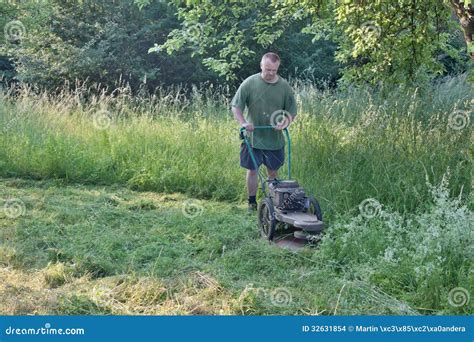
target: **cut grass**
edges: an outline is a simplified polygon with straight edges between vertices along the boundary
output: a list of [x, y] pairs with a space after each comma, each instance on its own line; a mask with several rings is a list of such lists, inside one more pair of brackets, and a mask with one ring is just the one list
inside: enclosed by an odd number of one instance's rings
[[[204, 200], [192, 203], [203, 211], [185, 211], [190, 199], [181, 194], [160, 194], [149, 192], [137, 192], [117, 186], [65, 185], [56, 181], [36, 181], [17, 179], [2, 179], [0, 183], [0, 197], [4, 199], [20, 199], [25, 205], [25, 214], [13, 220], [0, 211], [0, 271], [2, 279], [0, 286], [0, 314], [257, 314], [415, 314], [420, 313], [469, 312], [469, 306], [456, 311], [445, 303], [441, 306], [418, 308], [417, 289], [398, 287], [382, 289], [383, 280], [360, 276], [361, 269], [342, 267], [344, 255], [340, 260], [337, 251], [327, 252], [328, 247], [321, 249], [305, 249], [297, 253], [287, 251], [269, 244], [260, 238], [255, 218], [246, 214], [245, 206]], [[328, 259], [321, 251], [332, 257]], [[394, 279], [387, 276], [395, 285]]]

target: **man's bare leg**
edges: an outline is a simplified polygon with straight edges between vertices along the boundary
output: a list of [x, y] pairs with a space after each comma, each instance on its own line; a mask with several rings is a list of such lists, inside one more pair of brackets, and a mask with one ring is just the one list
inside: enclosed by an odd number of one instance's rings
[[246, 180], [247, 182], [248, 199], [249, 205], [248, 212], [250, 213], [254, 212], [257, 208], [256, 199], [256, 195], [258, 187], [258, 177], [257, 170], [247, 170]]
[[268, 179], [271, 180], [276, 179], [278, 174], [278, 170], [272, 170], [268, 168], [267, 169]]
[[247, 170], [247, 176], [246, 176], [248, 195], [249, 197], [254, 196], [256, 196], [257, 191], [258, 187], [258, 181], [257, 170]]

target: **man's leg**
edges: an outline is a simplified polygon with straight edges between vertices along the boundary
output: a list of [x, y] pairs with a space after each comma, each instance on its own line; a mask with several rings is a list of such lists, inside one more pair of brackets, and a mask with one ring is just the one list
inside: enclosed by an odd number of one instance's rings
[[268, 150], [264, 151], [263, 156], [263, 162], [265, 165], [267, 169], [267, 173], [268, 177], [269, 180], [273, 180], [277, 178], [278, 176], [278, 171], [280, 167], [284, 164], [284, 148], [283, 148], [279, 150]]
[[257, 209], [256, 192], [257, 194], [258, 184], [258, 177], [257, 170], [253, 170], [249, 169], [248, 168], [246, 176], [248, 195], [248, 213], [250, 214], [254, 213]]
[[267, 167], [267, 171], [268, 177], [269, 180], [273, 180], [277, 178], [278, 172], [278, 170], [273, 170]]
[[[258, 187], [258, 179], [257, 170], [247, 170], [247, 174], [246, 177], [248, 194], [249, 198], [249, 202], [256, 202], [256, 200], [255, 200]], [[254, 201], [251, 200], [253, 199]]]
[[[250, 155], [246, 145], [242, 143], [241, 147], [240, 160], [240, 166], [247, 169], [246, 173], [247, 193], [248, 193], [249, 213], [254, 212], [257, 208], [256, 196], [258, 188], [258, 170], [255, 169], [255, 165]], [[261, 164], [261, 151], [257, 149], [252, 150], [257, 163], [257, 166]]]

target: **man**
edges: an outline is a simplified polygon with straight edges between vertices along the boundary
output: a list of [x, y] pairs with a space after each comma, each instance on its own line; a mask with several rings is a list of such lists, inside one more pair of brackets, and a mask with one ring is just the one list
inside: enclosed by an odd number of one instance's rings
[[[263, 163], [266, 167], [269, 180], [277, 178], [278, 169], [284, 164], [284, 149], [285, 141], [282, 132], [295, 118], [297, 110], [293, 91], [286, 80], [280, 77], [277, 73], [280, 63], [279, 55], [270, 52], [263, 56], [260, 63], [261, 72], [247, 78], [239, 87], [231, 103], [233, 113], [235, 118], [249, 134], [250, 141], [258, 166]], [[257, 210], [256, 196], [258, 185], [258, 175], [246, 145], [242, 143], [240, 151], [240, 166], [247, 169], [246, 179], [248, 195], [249, 213]], [[254, 126], [272, 126], [274, 129], [260, 129], [254, 130]], [[243, 114], [246, 107], [248, 108], [247, 120]]]

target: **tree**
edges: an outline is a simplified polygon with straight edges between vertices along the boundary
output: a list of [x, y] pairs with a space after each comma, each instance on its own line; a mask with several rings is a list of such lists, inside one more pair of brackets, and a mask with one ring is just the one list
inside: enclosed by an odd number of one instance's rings
[[[45, 88], [53, 89], [63, 86], [66, 81], [73, 86], [77, 80], [100, 84], [101, 88], [115, 89], [119, 85], [128, 84], [134, 90], [144, 86], [151, 90], [158, 86], [176, 83], [197, 83], [203, 80], [215, 80], [218, 76], [203, 66], [197, 58], [192, 58], [188, 52], [182, 52], [171, 57], [147, 54], [148, 48], [155, 42], [165, 41], [168, 32], [180, 25], [173, 12], [164, 2], [152, 1], [146, 12], [142, 11], [132, 2], [125, 0], [110, 2], [88, 2], [80, 3], [73, 1], [50, 0], [38, 2], [25, 2], [0, 5], [0, 10], [5, 11], [4, 24], [8, 33], [0, 46], [0, 55], [8, 56], [15, 66], [18, 80]], [[192, 76], [181, 71], [185, 69], [193, 70]]]
[[[312, 0], [262, 0], [258, 1], [242, 0], [222, 0], [218, 1], [200, 0], [172, 0], [183, 27], [172, 31], [165, 43], [155, 45], [149, 52], [166, 51], [171, 54], [185, 46], [194, 45], [196, 54], [203, 56], [205, 65], [230, 79], [235, 77], [235, 72], [255, 51], [248, 47], [255, 43], [266, 48], [284, 34], [290, 24], [296, 21], [305, 23], [302, 31], [313, 36], [315, 41], [326, 39], [334, 40], [340, 46], [335, 57], [345, 64], [343, 83], [364, 82], [375, 84], [381, 81], [395, 84], [408, 82], [414, 84], [428, 80], [443, 72], [443, 64], [436, 59], [438, 51], [458, 59], [460, 53], [449, 44], [449, 28], [455, 24], [452, 15], [453, 8], [461, 22], [469, 50], [472, 57], [472, 7], [471, 0], [427, 0]], [[140, 5], [145, 6], [147, 1], [136, 0]]]
[[472, 0], [451, 0], [452, 6], [459, 20], [464, 34], [464, 38], [467, 44], [468, 50], [472, 60], [474, 60], [474, 46], [473, 42], [474, 28], [474, 9]]
[[[186, 26], [185, 38], [189, 44], [170, 56], [163, 54], [147, 54], [149, 47], [155, 43], [164, 43], [170, 31], [180, 28], [181, 23], [176, 16], [174, 8], [160, 0], [146, 0], [146, 11], [142, 11], [132, 2], [125, 0], [110, 2], [89, 2], [79, 3], [75, 1], [45, 0], [40, 2], [15, 2], [0, 5], [4, 26], [8, 28], [9, 37], [0, 43], [0, 55], [8, 56], [15, 66], [16, 78], [23, 82], [51, 89], [63, 86], [66, 81], [74, 87], [77, 80], [100, 84], [101, 88], [115, 89], [119, 80], [121, 84], [129, 84], [133, 90], [145, 87], [152, 91], [158, 86], [183, 85], [202, 83], [222, 83], [223, 79], [203, 64], [198, 44], [192, 44], [193, 37], [200, 35], [201, 26]], [[266, 45], [250, 40], [243, 42], [252, 54], [244, 57], [240, 63], [233, 65], [234, 69], [239, 65], [238, 77], [258, 71], [258, 61], [252, 56], [263, 53], [267, 47], [277, 51], [286, 59], [293, 61], [282, 66], [281, 71], [284, 75], [315, 79], [334, 84], [339, 76], [340, 65], [333, 59], [337, 45], [330, 40], [319, 40], [317, 48], [311, 42], [312, 36], [300, 32], [305, 24], [294, 20], [285, 24], [286, 35], [282, 35]], [[206, 48], [210, 56], [218, 55], [220, 46]], [[7, 78], [13, 75], [6, 62], [3, 73]], [[216, 62], [205, 59], [204, 63]]]

